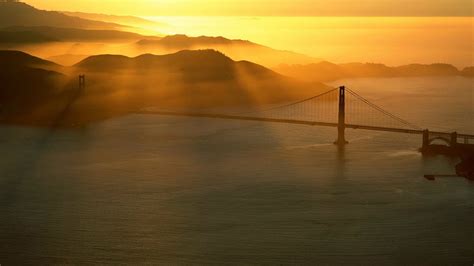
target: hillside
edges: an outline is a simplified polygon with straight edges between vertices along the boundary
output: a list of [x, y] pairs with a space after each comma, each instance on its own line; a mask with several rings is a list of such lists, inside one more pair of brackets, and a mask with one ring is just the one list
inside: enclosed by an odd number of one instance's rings
[[[71, 59], [75, 55], [90, 55], [108, 53], [118, 53], [133, 56], [146, 53], [161, 54], [167, 54], [186, 49], [213, 49], [221, 51], [235, 60], [248, 60], [269, 67], [274, 67], [283, 63], [298, 64], [306, 64], [318, 62], [321, 60], [301, 54], [274, 49], [243, 40], [233, 40], [222, 37], [210, 37], [206, 36], [194, 37], [189, 37], [185, 35], [174, 35], [161, 38], [153, 36], [144, 36], [126, 31], [155, 34], [156, 30], [161, 24], [151, 21], [134, 17], [81, 13], [64, 13], [53, 11], [40, 10], [24, 3], [6, 2], [0, 2], [0, 49], [15, 49], [37, 54], [40, 50], [43, 57], [55, 57], [59, 62], [74, 63]], [[110, 42], [128, 42], [127, 47], [111, 47]], [[89, 43], [96, 42], [99, 45], [82, 48], [75, 44]], [[67, 43], [59, 47], [57, 43]], [[93, 20], [100, 19], [108, 22]], [[115, 22], [124, 22], [119, 25]]]
[[24, 53], [15, 51], [0, 51], [0, 82], [3, 86], [0, 86], [0, 121], [34, 121], [38, 118], [32, 116], [33, 110], [37, 110], [42, 106], [49, 104], [51, 100], [57, 98], [57, 95], [61, 93], [61, 89], [66, 83], [66, 76], [58, 72], [52, 71], [49, 69], [60, 69], [58, 65]]
[[[107, 75], [107, 83], [113, 83], [116, 89], [124, 85], [120, 80], [127, 79], [128, 86], [148, 90], [155, 90], [161, 86], [171, 94], [166, 97], [174, 97], [176, 101], [184, 104], [183, 100], [191, 106], [222, 106], [240, 104], [252, 104], [266, 102], [266, 103], [298, 98], [312, 94], [316, 90], [326, 87], [321, 84], [315, 85], [313, 91], [302, 84], [295, 82], [268, 69], [247, 61], [235, 61], [215, 50], [185, 50], [173, 54], [161, 55], [147, 54], [132, 58], [118, 55], [102, 55], [89, 57], [74, 66], [77, 72], [90, 73], [94, 75]], [[174, 92], [168, 89], [175, 88]], [[246, 98], [251, 96], [256, 98]]]
[[60, 66], [54, 63], [28, 54], [20, 51], [16, 51], [0, 50], [0, 68], [4, 71], [10, 69], [21, 67], [40, 68], [44, 69], [59, 68]]
[[413, 64], [394, 67], [390, 67], [382, 64], [366, 63], [359, 63], [337, 64], [326, 62], [320, 62], [320, 63], [304, 65], [282, 65], [274, 69], [278, 72], [301, 80], [322, 82], [333, 81], [338, 79], [349, 78], [378, 77], [411, 77], [434, 76], [454, 76], [458, 75], [469, 76], [469, 67], [462, 71], [451, 65], [447, 64], [431, 64], [427, 65], [419, 64]]
[[44, 43], [55, 42], [60, 41], [53, 37], [48, 36], [44, 34], [33, 31], [28, 30], [10, 31], [0, 30], [0, 44], [33, 44], [37, 43], [39, 44]]
[[[0, 30], [0, 43], [15, 43], [19, 44], [24, 43], [37, 43], [60, 42], [132, 42], [143, 38], [144, 36], [135, 33], [112, 30], [90, 30], [70, 28], [64, 28], [41, 26], [30, 27], [20, 26], [12, 26]], [[147, 38], [155, 38], [151, 36]]]
[[123, 16], [103, 14], [92, 13], [76, 12], [68, 12], [62, 11], [60, 12], [70, 16], [79, 17], [84, 19], [114, 23], [122, 25], [125, 25], [133, 27], [152, 27], [156, 28], [164, 25], [164, 24], [157, 22], [133, 16]]
[[285, 62], [295, 64], [307, 64], [321, 61], [321, 60], [304, 55], [288, 51], [277, 50], [245, 40], [235, 40], [222, 37], [211, 37], [207, 36], [191, 37], [184, 35], [170, 35], [163, 38], [154, 40], [146, 39], [141, 40], [136, 43], [136, 48], [142, 52], [151, 53], [171, 53], [186, 49], [211, 49], [218, 50], [228, 55], [235, 60], [247, 60], [270, 67], [273, 67]]
[[40, 10], [21, 2], [0, 2], [0, 28], [14, 26], [46, 26], [55, 27], [57, 26], [74, 28], [93, 29], [118, 29], [124, 27], [117, 24], [91, 20], [66, 15], [60, 12]]
[[263, 48], [263, 46], [253, 43], [249, 41], [239, 40], [233, 40], [227, 39], [223, 37], [213, 37], [205, 36], [193, 37], [189, 37], [185, 35], [169, 35], [157, 40], [144, 39], [137, 42], [137, 45], [142, 46], [153, 46], [165, 49], [178, 50], [199, 48], [213, 46], [249, 46]]
[[[246, 60], [270, 67], [286, 63], [302, 64], [316, 62], [320, 60], [292, 52], [277, 50], [244, 40], [233, 40], [222, 37], [211, 37], [207, 36], [191, 37], [184, 35], [174, 35], [162, 37], [154, 36], [146, 36], [135, 33], [115, 30], [98, 30], [52, 27], [44, 26], [13, 26], [0, 29], [0, 49], [22, 49], [26, 52], [42, 51], [42, 56], [53, 59], [57, 62], [69, 65], [76, 63], [85, 56], [101, 53], [121, 54], [131, 56], [148, 53], [157, 54], [167, 54], [185, 50], [212, 49], [221, 51], [235, 60]], [[113, 46], [120, 43], [121, 47]], [[29, 45], [26, 49], [23, 45]], [[84, 55], [82, 58], [76, 55]]]
[[461, 73], [463, 76], [470, 77], [474, 77], [474, 66], [472, 67], [467, 67], [463, 69]]
[[[313, 95], [327, 89], [324, 85], [317, 83], [311, 85], [291, 80], [268, 69], [250, 62], [244, 61], [237, 62], [219, 52], [211, 50], [183, 51], [174, 54], [162, 55], [145, 54], [134, 58], [117, 55], [104, 55], [92, 56], [69, 68], [63, 67], [45, 60], [18, 51], [0, 51], [0, 68], [5, 69], [0, 76], [0, 82], [7, 85], [0, 87], [0, 121], [4, 123], [16, 123], [49, 126], [77, 126], [109, 118], [128, 114], [133, 111], [153, 106], [165, 109], [193, 109], [238, 106], [257, 106], [270, 103], [285, 102]], [[78, 74], [85, 74], [87, 87], [83, 91], [78, 88], [77, 79]]]

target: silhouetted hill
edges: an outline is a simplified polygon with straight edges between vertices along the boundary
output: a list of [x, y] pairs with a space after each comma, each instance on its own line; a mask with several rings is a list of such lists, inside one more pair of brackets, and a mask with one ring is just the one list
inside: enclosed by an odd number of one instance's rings
[[122, 25], [126, 25], [136, 27], [146, 26], [147, 27], [159, 27], [164, 25], [164, 24], [157, 22], [145, 19], [139, 17], [129, 16], [122, 16], [103, 14], [92, 13], [76, 12], [66, 12], [62, 11], [60, 12], [70, 16], [79, 17], [84, 19], [114, 23]]
[[222, 37], [210, 37], [206, 36], [192, 37], [184, 35], [170, 35], [162, 38], [153, 40], [143, 39], [136, 43], [137, 48], [143, 52], [156, 53], [170, 53], [185, 49], [211, 49], [218, 50], [228, 55], [235, 60], [249, 60], [269, 67], [278, 65], [284, 62], [305, 64], [306, 63], [319, 62], [320, 60], [304, 55], [288, 51], [277, 50], [245, 40], [233, 40]]
[[463, 75], [468, 76], [469, 69], [465, 73], [460, 71], [454, 66], [447, 64], [429, 64], [431, 65], [416, 64], [394, 67], [390, 67], [382, 64], [364, 63], [335, 64], [327, 62], [320, 62], [320, 63], [305, 65], [282, 65], [275, 69], [277, 72], [306, 81], [318, 81], [322, 82], [327, 81], [332, 81], [344, 78], [373, 77], [408, 77], [431, 76], [448, 76]]
[[[303, 98], [328, 88], [320, 83], [309, 85], [294, 81], [262, 66], [246, 61], [234, 61], [219, 51], [209, 50], [184, 50], [173, 54], [159, 55], [145, 54], [134, 58], [118, 55], [100, 55], [90, 57], [73, 66], [78, 73], [84, 73], [90, 77], [90, 83], [103, 88], [111, 88], [124, 94], [121, 98], [126, 98], [129, 104], [135, 102], [139, 106], [157, 106], [175, 108], [195, 108], [240, 105], [256, 105], [267, 103], [283, 102]], [[131, 91], [140, 91], [140, 94], [130, 95]], [[141, 95], [141, 99], [136, 99], [137, 95]], [[143, 93], [149, 96], [143, 98]]]
[[233, 40], [227, 39], [223, 37], [211, 37], [205, 36], [193, 37], [189, 37], [185, 35], [170, 35], [162, 38], [158, 40], [151, 40], [147, 39], [141, 40], [136, 44], [143, 46], [156, 46], [161, 47], [167, 49], [171, 49], [182, 50], [187, 49], [200, 48], [203, 46], [211, 46], [216, 45], [233, 46], [231, 45], [239, 46], [243, 45], [245, 46], [264, 47], [262, 46], [248, 41], [240, 40]]
[[349, 63], [347, 64], [343, 64], [339, 65], [341, 68], [343, 73], [350, 76], [357, 77], [372, 77], [387, 76], [391, 76], [395, 75], [394, 69], [386, 66], [382, 64], [366, 63]]
[[58, 26], [75, 28], [96, 29], [117, 29], [122, 27], [121, 25], [84, 19], [77, 17], [68, 16], [59, 12], [40, 10], [21, 2], [16, 3], [14, 2], [0, 2], [0, 28], [12, 26], [49, 26], [54, 27]]
[[14, 66], [6, 69], [2, 69], [0, 73], [0, 80], [2, 84], [0, 91], [0, 104], [5, 110], [5, 107], [14, 108], [18, 111], [26, 110], [32, 106], [40, 104], [43, 102], [49, 101], [48, 97], [58, 90], [56, 82], [65, 77], [64, 75], [57, 72], [42, 69], [18, 66]]
[[279, 80], [285, 79], [284, 77], [268, 69], [250, 62], [244, 61], [236, 62], [231, 59], [219, 51], [209, 50], [184, 50], [173, 54], [159, 55], [145, 54], [134, 58], [118, 55], [104, 55], [92, 56], [82, 61], [74, 66], [82, 71], [98, 72], [137, 71], [143, 73], [157, 72], [176, 75], [180, 75], [183, 78], [179, 82], [194, 82], [203, 81], [207, 82], [226, 81], [237, 81], [239, 73], [235, 69], [240, 69], [252, 74], [253, 77], [260, 77], [265, 76], [270, 79]]
[[61, 67], [54, 63], [28, 54], [20, 51], [0, 50], [0, 69], [4, 70], [21, 67], [40, 68], [50, 69], [52, 68]]
[[13, 51], [0, 51], [0, 121], [27, 121], [31, 122], [31, 119], [35, 120], [32, 115], [34, 111], [48, 103], [53, 99], [57, 98], [57, 95], [62, 93], [62, 88], [66, 82], [66, 76], [57, 72], [46, 69], [59, 68], [59, 66], [51, 62], [40, 59], [21, 52]]
[[463, 76], [470, 77], [474, 77], [474, 68], [472, 65], [471, 67], [467, 67], [463, 69], [461, 73]]
[[75, 66], [77, 67], [90, 70], [92, 69], [96, 71], [113, 71], [127, 69], [143, 69], [147, 71], [159, 68], [179, 68], [185, 70], [192, 68], [192, 69], [213, 70], [217, 71], [221, 68], [228, 68], [234, 61], [218, 51], [212, 50], [184, 50], [173, 54], [161, 55], [144, 54], [134, 58], [118, 55], [104, 55], [92, 56], [82, 61]]
[[0, 30], [0, 43], [20, 43], [29, 42], [33, 43], [60, 42], [110, 42], [123, 41], [132, 42], [143, 38], [144, 36], [134, 33], [112, 30], [89, 30], [69, 28], [64, 28], [40, 26], [34, 27], [15, 26], [13, 27], [8, 27]]
[[[219, 52], [210, 50], [182, 51], [174, 54], [164, 55], [147, 54], [132, 58], [118, 55], [104, 55], [92, 56], [69, 68], [59, 66], [50, 62], [21, 52], [11, 51], [0, 51], [0, 100], [0, 122], [52, 126], [64, 126], [81, 125], [100, 120], [127, 114], [150, 106], [162, 109], [190, 109], [194, 111], [204, 108], [239, 106], [258, 106], [271, 103], [285, 102], [310, 96], [328, 88], [320, 83], [309, 84], [293, 81], [266, 68], [247, 61], [236, 62]], [[79, 89], [77, 78], [78, 74], [85, 74], [87, 87], [83, 90]], [[49, 69], [62, 69], [64, 74]]]
[[0, 33], [0, 43], [3, 44], [20, 44], [39, 43], [43, 43], [54, 42], [59, 41], [59, 40], [34, 31], [27, 30], [13, 31], [7, 31], [1, 30]]
[[412, 64], [393, 68], [396, 74], [400, 76], [444, 76], [459, 75], [460, 71], [455, 67], [451, 65], [447, 64], [440, 64], [439, 63], [435, 64], [426, 65], [420, 64]]

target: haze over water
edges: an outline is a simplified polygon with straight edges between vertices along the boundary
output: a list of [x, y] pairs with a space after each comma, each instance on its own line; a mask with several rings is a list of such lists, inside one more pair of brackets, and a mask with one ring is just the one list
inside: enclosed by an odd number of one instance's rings
[[[80, 130], [51, 130], [6, 126], [0, 126], [0, 145], [2, 152], [0, 163], [0, 263], [69, 264], [95, 263], [106, 264], [127, 263], [131, 264], [186, 263], [208, 264], [241, 263], [280, 264], [301, 263], [338, 264], [438, 264], [467, 265], [472, 263], [474, 242], [474, 195], [473, 184], [461, 178], [441, 179], [434, 183], [423, 180], [423, 175], [430, 173], [452, 173], [457, 160], [443, 157], [422, 157], [417, 150], [421, 144], [421, 136], [348, 130], [347, 135], [350, 144], [341, 152], [332, 144], [336, 135], [335, 129], [293, 125], [136, 115], [132, 115], [95, 124]], [[376, 103], [422, 126], [472, 132], [473, 100], [472, 78], [448, 78], [366, 79], [339, 81], [333, 85], [344, 84]]]

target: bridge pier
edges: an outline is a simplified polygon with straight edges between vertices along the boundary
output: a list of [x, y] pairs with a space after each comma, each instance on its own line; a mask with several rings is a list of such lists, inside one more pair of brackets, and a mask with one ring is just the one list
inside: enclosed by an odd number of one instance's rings
[[340, 88], [339, 86], [339, 100], [338, 121], [338, 137], [334, 144], [341, 146], [348, 144], [348, 143], [345, 138], [345, 90], [345, 86], [341, 86]]

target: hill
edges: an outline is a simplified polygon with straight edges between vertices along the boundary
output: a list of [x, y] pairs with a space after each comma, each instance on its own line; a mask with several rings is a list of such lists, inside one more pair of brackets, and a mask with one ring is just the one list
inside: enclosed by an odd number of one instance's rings
[[[118, 53], [129, 56], [148, 53], [157, 54], [167, 54], [185, 50], [213, 49], [221, 51], [235, 60], [246, 60], [270, 67], [284, 63], [306, 63], [319, 62], [320, 60], [292, 52], [277, 50], [245, 40], [233, 40], [222, 37], [211, 37], [207, 36], [191, 37], [184, 35], [174, 35], [162, 37], [154, 36], [146, 36], [135, 33], [115, 30], [97, 30], [53, 27], [43, 26], [13, 26], [0, 29], [0, 49], [23, 49], [27, 52], [43, 51], [43, 56], [54, 59], [55, 62], [71, 65], [88, 55], [99, 53]], [[121, 47], [113, 46], [115, 44], [121, 44]], [[26, 49], [23, 45], [29, 45]], [[85, 55], [80, 57], [76, 55]]]
[[60, 11], [69, 16], [79, 17], [84, 19], [114, 23], [133, 27], [154, 28], [160, 27], [165, 25], [165, 24], [145, 19], [139, 17], [129, 16], [123, 16], [103, 14], [92, 13], [76, 12], [68, 12]]
[[251, 46], [255, 47], [264, 48], [264, 46], [253, 43], [249, 41], [239, 40], [233, 40], [227, 39], [223, 37], [213, 37], [205, 36], [193, 37], [189, 37], [185, 35], [170, 35], [162, 38], [158, 40], [154, 40], [144, 39], [137, 42], [137, 45], [142, 46], [153, 46], [165, 49], [177, 50], [190, 49], [213, 46]]
[[[128, 32], [113, 30], [90, 30], [70, 28], [64, 28], [41, 26], [28, 27], [22, 26], [12, 26], [0, 30], [0, 43], [15, 43], [19, 44], [24, 43], [37, 43], [60, 42], [132, 42], [143, 38], [144, 36], [139, 34]], [[147, 38], [155, 38], [150, 36]]]
[[463, 69], [461, 73], [463, 76], [470, 77], [474, 77], [474, 66], [472, 67], [467, 67]]
[[0, 50], [0, 69], [3, 71], [10, 69], [14, 69], [21, 67], [39, 68], [46, 69], [59, 68], [60, 66], [54, 63], [28, 54], [20, 51], [16, 51]]
[[[153, 36], [145, 36], [121, 30], [144, 32], [137, 27], [149, 27], [155, 29], [159, 23], [135, 17], [114, 16], [108, 15], [80, 13], [62, 13], [53, 11], [40, 10], [23, 3], [7, 2], [0, 2], [0, 49], [19, 49], [31, 53], [40, 50], [43, 57], [55, 57], [60, 62], [72, 63], [70, 59], [75, 54], [91, 55], [99, 53], [119, 53], [131, 56], [147, 53], [160, 54], [167, 54], [177, 52], [184, 49], [213, 49], [218, 50], [228, 55], [235, 60], [248, 60], [269, 67], [273, 67], [283, 63], [304, 64], [319, 62], [320, 60], [304, 55], [288, 51], [278, 50], [243, 40], [233, 40], [222, 37], [210, 37], [206, 36], [194, 37], [189, 37], [185, 35], [177, 35], [167, 36], [161, 39]], [[101, 43], [124, 41], [135, 43], [126, 47], [112, 47], [105, 45], [92, 47], [88, 46], [83, 49], [78, 48], [76, 44], [91, 42]], [[119, 24], [88, 19], [104, 19], [108, 21], [124, 22], [127, 26]], [[67, 42], [70, 47], [51, 44]], [[77, 15], [82, 17], [71, 16], [71, 14]]]
[[462, 71], [451, 65], [447, 64], [431, 64], [427, 65], [419, 64], [413, 64], [394, 67], [390, 67], [382, 64], [366, 63], [359, 63], [337, 64], [324, 61], [319, 63], [304, 65], [282, 65], [274, 69], [278, 72], [301, 80], [322, 82], [333, 81], [338, 79], [349, 78], [376, 77], [410, 77], [433, 76], [451, 76], [460, 75], [469, 76], [469, 68]]
[[[7, 85], [0, 87], [0, 122], [50, 126], [63, 126], [82, 125], [100, 120], [123, 115], [151, 106], [156, 106], [162, 109], [190, 109], [194, 111], [204, 108], [239, 106], [255, 106], [272, 103], [285, 102], [313, 95], [328, 88], [321, 84], [308, 84], [294, 81], [263, 67], [247, 61], [235, 61], [219, 52], [211, 50], [183, 51], [174, 54], [162, 55], [144, 54], [133, 58], [119, 55], [104, 55], [92, 56], [69, 68], [17, 51], [0, 51], [0, 67], [3, 71], [0, 77], [0, 83]], [[85, 74], [87, 87], [82, 91], [77, 84], [78, 74]]]
[[21, 2], [0, 2], [0, 28], [14, 26], [48, 26], [55, 27], [59, 25], [62, 27], [90, 29], [118, 29], [124, 26], [112, 23], [108, 23], [99, 21], [89, 20], [77, 17], [69, 16], [59, 12], [40, 10]]
[[211, 37], [207, 36], [191, 37], [184, 35], [170, 35], [162, 38], [153, 40], [147, 39], [140, 40], [136, 44], [136, 48], [142, 52], [153, 53], [171, 53], [186, 49], [211, 49], [218, 50], [228, 55], [235, 60], [247, 60], [270, 67], [276, 66], [284, 62], [296, 64], [307, 64], [321, 61], [321, 60], [304, 55], [288, 51], [277, 50], [245, 40], [235, 40], [222, 37]]
[[[210, 106], [224, 106], [244, 104], [268, 103], [300, 98], [315, 93], [302, 84], [289, 79], [266, 68], [247, 61], [234, 61], [220, 52], [213, 50], [185, 50], [173, 54], [161, 55], [145, 54], [134, 58], [117, 55], [102, 55], [90, 57], [73, 66], [77, 71], [83, 73], [91, 73], [93, 79], [95, 75], [107, 75], [107, 83], [112, 84], [118, 89], [124, 85], [122, 80], [126, 78], [129, 87], [136, 87], [142, 90], [153, 91], [161, 87], [171, 93], [165, 97], [174, 97], [174, 104], [205, 107]], [[315, 90], [326, 87], [321, 84], [314, 85]]]
[[34, 116], [34, 111], [43, 106], [47, 105], [61, 93], [61, 88], [66, 82], [66, 76], [60, 73], [48, 69], [59, 69], [60, 66], [48, 61], [17, 51], [0, 51], [0, 82], [3, 86], [0, 86], [0, 121], [23, 121], [34, 122], [38, 118]]
[[38, 44], [51, 42], [55, 42], [60, 41], [53, 37], [46, 36], [45, 34], [39, 33], [34, 31], [26, 30], [12, 31], [8, 31], [0, 30], [0, 44], [33, 44], [38, 43]]

